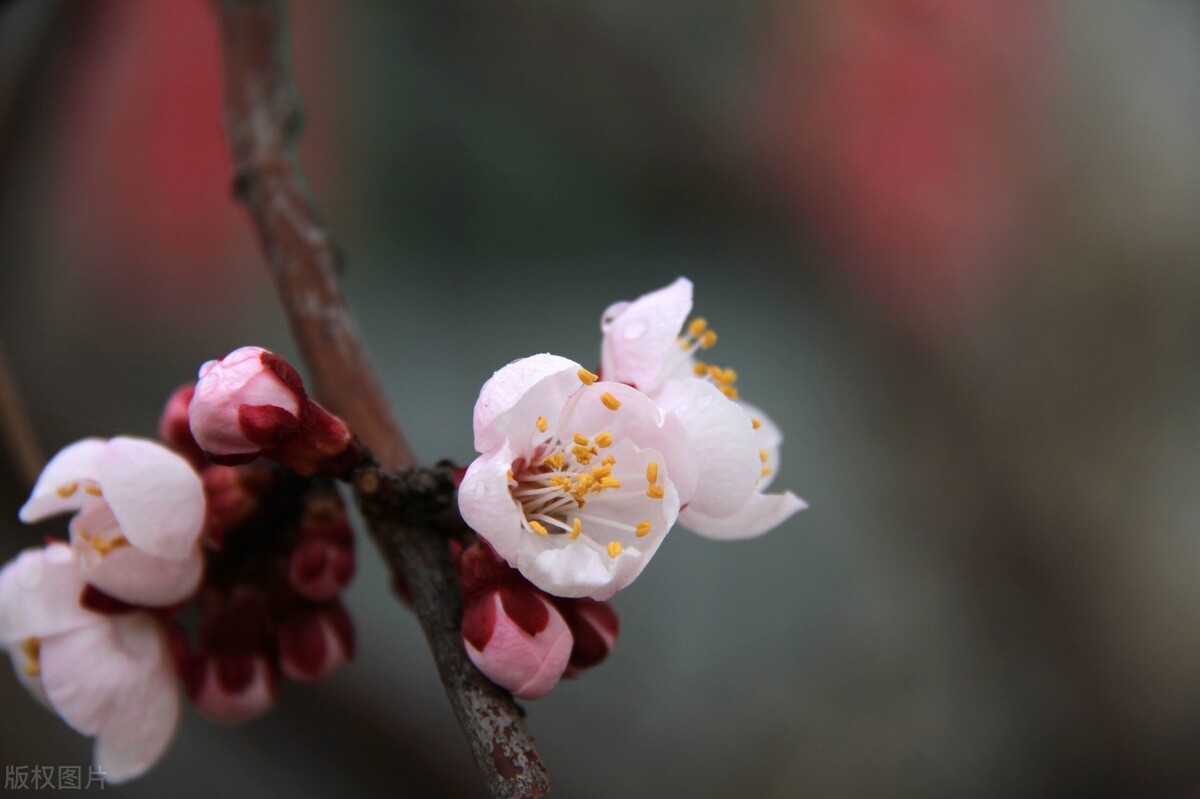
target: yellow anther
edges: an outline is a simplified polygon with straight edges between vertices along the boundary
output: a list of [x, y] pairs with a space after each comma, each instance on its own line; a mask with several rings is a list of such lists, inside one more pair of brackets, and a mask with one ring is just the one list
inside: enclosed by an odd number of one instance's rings
[[637, 524], [635, 533], [637, 537], [643, 537], [647, 535], [651, 532], [651, 522], [648, 520], [642, 520]]
[[603, 466], [610, 466], [615, 465], [616, 460], [614, 456], [608, 455], [602, 461]]
[[653, 499], [662, 499], [665, 495], [665, 491], [662, 486], [654, 485], [650, 485], [645, 492], [647, 496]]
[[729, 399], [734, 400], [739, 399], [739, 391], [736, 387], [726, 386], [721, 386], [721, 390]]
[[98, 497], [102, 496], [102, 491], [99, 486], [89, 485], [84, 487], [84, 491], [89, 495]]
[[703, 349], [708, 349], [715, 345], [717, 341], [717, 334], [711, 330], [707, 330], [700, 339], [700, 347]]
[[79, 531], [79, 538], [91, 547], [101, 556], [106, 556], [111, 552], [122, 547], [131, 545], [128, 540], [124, 535], [119, 535], [111, 539], [105, 539], [98, 535], [94, 535], [85, 531]]
[[592, 456], [597, 454], [595, 448], [580, 446], [576, 446], [572, 449], [572, 453], [578, 463], [582, 465], [588, 465]]
[[621, 485], [620, 481], [616, 478], [610, 477], [603, 477], [600, 481], [599, 485], [603, 488], [619, 489]]
[[732, 383], [736, 382], [738, 378], [738, 374], [735, 369], [731, 368], [724, 369], [723, 382]]
[[545, 416], [539, 416], [536, 421], [536, 427], [538, 431], [543, 433], [547, 431], [548, 427], [548, 423]]
[[614, 411], [621, 407], [621, 402], [609, 392], [604, 392], [601, 397], [601, 400], [605, 407]]
[[578, 517], [574, 519], [571, 532], [567, 535], [572, 540], [578, 539], [582, 531], [582, 521]]
[[507, 480], [510, 481], [514, 481], [514, 475], [513, 471], [510, 469], [506, 471]]
[[646, 478], [649, 483], [653, 484], [657, 482], [658, 472], [658, 466], [656, 462], [652, 462], [647, 465], [646, 472]]
[[693, 367], [693, 373], [698, 377], [702, 377], [708, 373], [708, 365], [697, 360]]
[[539, 535], [543, 536], [547, 536], [548, 532], [545, 526], [536, 520], [529, 521], [529, 525], [532, 530]]
[[760, 419], [755, 417], [751, 419], [753, 429], [757, 430], [761, 427], [762, 423]]
[[612, 465], [603, 465], [598, 467], [592, 467], [591, 475], [597, 479], [602, 479], [611, 475]]
[[694, 337], [699, 337], [703, 335], [707, 329], [708, 324], [705, 318], [701, 317], [697, 317], [688, 325], [688, 332]]
[[74, 482], [58, 487], [57, 494], [62, 498], [67, 498], [74, 494], [78, 488], [78, 483]]
[[598, 447], [602, 448], [606, 448], [612, 445], [613, 441], [613, 435], [609, 432], [605, 432], [595, 436], [595, 442]]
[[575, 491], [581, 495], [590, 490], [597, 481], [591, 474], [585, 473], [581, 473], [575, 477]]
[[577, 373], [579, 380], [586, 385], [593, 385], [598, 379], [599, 376], [583, 368], [580, 368]]
[[562, 469], [565, 463], [564, 454], [560, 451], [559, 451], [543, 459], [543, 464], [548, 466], [557, 471]]
[[773, 470], [769, 466], [764, 466], [761, 471], [762, 477], [766, 477], [770, 475]]
[[590, 439], [577, 432], [573, 434], [573, 440], [577, 445], [585, 447], [589, 445]]
[[714, 381], [721, 382], [723, 371], [718, 365], [710, 365], [707, 370], [709, 375]]
[[688, 352], [692, 347], [692, 342], [688, 339], [682, 336], [677, 338], [677, 343], [681, 350]]
[[26, 657], [26, 662], [23, 666], [23, 671], [28, 677], [37, 678], [41, 676], [40, 667], [40, 639], [36, 637], [30, 637], [20, 644], [21, 653]]
[[623, 549], [622, 545], [616, 541], [609, 541], [607, 548], [608, 554], [613, 558], [617, 558], [621, 553]]
[[759, 458], [762, 463], [766, 463], [769, 458], [768, 452], [764, 449], [759, 449]]

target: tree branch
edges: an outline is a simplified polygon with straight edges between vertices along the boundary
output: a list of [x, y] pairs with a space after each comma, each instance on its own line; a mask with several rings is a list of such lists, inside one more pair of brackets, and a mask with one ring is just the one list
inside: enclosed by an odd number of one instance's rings
[[0, 346], [0, 429], [19, 476], [26, 489], [31, 489], [36, 481], [45, 461], [37, 441], [20, 392], [2, 346]]
[[548, 775], [513, 699], [481, 675], [467, 659], [460, 637], [462, 603], [444, 532], [454, 529], [453, 487], [446, 472], [414, 469], [416, 461], [369, 365], [338, 282], [339, 254], [309, 197], [294, 149], [303, 116], [286, 52], [285, 15], [281, 0], [213, 0], [221, 37], [224, 65], [225, 121], [234, 167], [234, 190], [251, 214], [294, 334], [312, 375], [315, 396], [343, 418], [384, 468], [362, 470], [355, 487], [372, 536], [392, 572], [406, 583], [452, 706], [470, 744], [477, 763], [494, 797], [540, 797], [549, 790]]

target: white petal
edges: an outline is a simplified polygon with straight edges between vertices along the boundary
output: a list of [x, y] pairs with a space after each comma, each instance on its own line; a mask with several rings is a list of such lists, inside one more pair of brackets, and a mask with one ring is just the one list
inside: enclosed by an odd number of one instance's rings
[[186, 460], [165, 447], [147, 439], [116, 436], [100, 454], [98, 478], [100, 487], [124, 534], [133, 546], [154, 557], [181, 561], [191, 557], [205, 520], [205, 498], [201, 480]]
[[[54, 456], [43, 469], [28, 500], [20, 510], [19, 517], [23, 522], [30, 523], [61, 513], [76, 510], [86, 503], [100, 501], [81, 490], [84, 483], [92, 484], [96, 482], [98, 471], [97, 460], [107, 444], [102, 438], [87, 438], [69, 445]], [[60, 493], [60, 489], [69, 494], [65, 497]]]
[[53, 543], [44, 548], [26, 550], [0, 571], [0, 643], [15, 644], [32, 637], [44, 638], [103, 621], [104, 617], [84, 609], [78, 602], [84, 587], [84, 581], [71, 549], [63, 543]]
[[[475, 406], [473, 417], [476, 450], [481, 453], [494, 449], [508, 437], [518, 451], [525, 449], [521, 442], [528, 441], [539, 415], [545, 415], [551, 424], [569, 395], [582, 385], [578, 378], [579, 364], [566, 358], [549, 354], [539, 354], [515, 361], [498, 370], [483, 386]], [[511, 413], [519, 404], [524, 412]]]
[[702, 536], [720, 540], [737, 540], [758, 536], [772, 529], [800, 510], [806, 509], [808, 504], [790, 492], [765, 494], [755, 492], [741, 510], [732, 515], [721, 518], [712, 518], [689, 507], [682, 511], [679, 518], [680, 523]]
[[605, 380], [628, 383], [646, 391], [652, 390], [662, 368], [677, 346], [677, 338], [692, 307], [692, 283], [681, 276], [671, 285], [642, 296], [624, 307], [612, 306], [606, 311], [602, 324], [604, 335], [602, 346], [602, 371]]
[[174, 733], [179, 711], [177, 686], [165, 634], [155, 620], [144, 612], [113, 617], [110, 623], [91, 626], [43, 641], [41, 649], [42, 682], [50, 703], [69, 725], [84, 734], [97, 736], [96, 760], [111, 782], [120, 782], [142, 774], [162, 756]]
[[167, 560], [149, 555], [131, 546], [117, 547], [103, 554], [73, 535], [73, 542], [85, 580], [111, 596], [129, 603], [151, 607], [165, 607], [185, 599], [194, 593], [203, 575], [204, 559], [198, 545], [193, 547], [189, 555], [183, 560]]
[[491, 544], [498, 554], [512, 565], [516, 565], [518, 541], [524, 533], [521, 526], [522, 514], [510, 492], [507, 474], [516, 455], [506, 447], [502, 447], [494, 452], [477, 458], [469, 467], [458, 490], [459, 510], [466, 524]]
[[757, 490], [763, 492], [773, 481], [780, 468], [781, 462], [781, 446], [783, 439], [782, 431], [778, 427], [762, 410], [751, 404], [743, 401], [738, 401], [738, 405], [753, 419], [759, 421], [759, 426], [754, 431], [754, 445], [756, 449], [766, 453], [767, 457], [763, 464], [770, 467], [771, 471], [761, 479]]
[[722, 517], [734, 513], [746, 503], [761, 478], [762, 465], [757, 451], [751, 419], [737, 404], [726, 397], [712, 383], [690, 377], [684, 380], [671, 380], [664, 385], [656, 398], [663, 410], [678, 417], [687, 431], [695, 455], [699, 476], [695, 491], [687, 507], [707, 516]]

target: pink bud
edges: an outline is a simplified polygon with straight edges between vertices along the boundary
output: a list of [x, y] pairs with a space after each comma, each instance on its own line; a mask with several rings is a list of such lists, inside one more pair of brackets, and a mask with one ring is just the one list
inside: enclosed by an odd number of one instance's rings
[[297, 594], [312, 601], [321, 602], [335, 598], [349, 582], [354, 573], [355, 565], [353, 550], [338, 542], [319, 538], [300, 543], [292, 553], [288, 564], [288, 581]]
[[468, 604], [463, 617], [462, 634], [466, 650], [471, 660], [489, 679], [523, 699], [535, 699], [548, 693], [564, 674], [573, 646], [572, 636], [564, 619], [549, 601], [531, 586], [524, 590], [514, 587], [506, 587], [487, 593], [477, 601]]
[[609, 603], [585, 598], [573, 599], [554, 598], [554, 601], [572, 633], [574, 644], [566, 671], [565, 677], [574, 677], [603, 661], [616, 643], [619, 633], [619, 623], [617, 615]]
[[282, 674], [289, 679], [300, 682], [315, 682], [326, 678], [352, 658], [354, 653], [354, 629], [351, 619], [339, 602], [332, 602], [313, 609], [296, 610], [282, 621], [278, 635], [279, 665]]
[[[218, 361], [209, 361], [202, 366], [189, 410], [191, 431], [196, 441], [208, 454], [218, 456], [256, 456], [262, 451], [264, 434], [271, 431], [281, 441], [298, 427], [301, 404], [306, 397], [298, 377], [290, 367], [281, 375], [268, 358], [272, 353], [259, 347], [241, 347]], [[243, 407], [249, 409], [256, 417], [255, 429], [247, 431], [242, 423]]]
[[228, 723], [238, 723], [261, 715], [274, 704], [276, 693], [276, 676], [264, 654], [234, 653], [200, 655], [189, 667], [188, 692], [193, 702], [201, 713], [213, 721]]

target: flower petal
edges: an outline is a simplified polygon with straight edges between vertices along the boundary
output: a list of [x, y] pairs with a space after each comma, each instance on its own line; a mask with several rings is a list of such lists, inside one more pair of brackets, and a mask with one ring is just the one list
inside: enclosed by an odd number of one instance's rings
[[720, 518], [709, 517], [691, 507], [685, 509], [681, 512], [679, 520], [682, 525], [703, 536], [719, 540], [738, 540], [758, 536], [776, 527], [797, 512], [808, 507], [804, 501], [789, 491], [781, 494], [774, 493], [766, 494], [755, 492], [739, 512]]
[[771, 469], [763, 477], [757, 488], [759, 492], [764, 491], [774, 479], [779, 470], [781, 462], [781, 446], [783, 439], [782, 431], [778, 427], [762, 410], [751, 404], [743, 401], [738, 401], [738, 405], [757, 423], [753, 433], [754, 445], [760, 453], [765, 453], [766, 459], [761, 463]]
[[97, 460], [108, 443], [99, 438], [87, 438], [69, 445], [54, 456], [43, 469], [28, 500], [20, 510], [19, 517], [23, 522], [30, 523], [58, 514], [76, 510], [83, 506], [101, 500], [79, 489], [83, 483], [95, 484], [98, 474]]
[[166, 637], [160, 625], [149, 614], [135, 613], [112, 618], [109, 623], [93, 625], [42, 641], [41, 651], [42, 681], [49, 702], [70, 726], [84, 734], [97, 736], [95, 759], [112, 783], [120, 782], [141, 775], [162, 756], [174, 732], [179, 715], [178, 692]]
[[761, 478], [761, 464], [755, 443], [752, 421], [743, 409], [723, 395], [713, 384], [699, 379], [667, 380], [657, 397], [658, 403], [668, 414], [677, 416], [687, 432], [694, 451], [700, 478], [687, 507], [706, 516], [723, 517], [734, 513], [746, 503]]
[[52, 543], [41, 549], [27, 549], [0, 571], [0, 643], [11, 644], [34, 637], [45, 638], [103, 621], [104, 617], [84, 609], [79, 602], [85, 583], [71, 548], [61, 543]]
[[509, 447], [503, 446], [494, 452], [476, 459], [469, 467], [458, 490], [459, 510], [466, 524], [487, 541], [502, 558], [515, 566], [517, 546], [524, 533], [521, 526], [522, 514], [512, 496], [508, 483], [508, 472], [516, 456]]
[[133, 546], [154, 557], [180, 561], [191, 557], [203, 526], [205, 517], [205, 498], [201, 480], [186, 460], [151, 440], [128, 437], [116, 437], [111, 440], [98, 458], [98, 483], [125, 536]]
[[602, 319], [602, 372], [605, 380], [628, 383], [646, 391], [652, 391], [664, 365], [677, 344], [678, 335], [692, 307], [692, 283], [681, 276], [671, 285], [645, 295], [627, 304], [619, 303], [609, 308]]
[[169, 606], [193, 594], [203, 576], [204, 560], [198, 544], [194, 544], [187, 557], [182, 560], [170, 560], [152, 556], [130, 545], [118, 546], [108, 549], [106, 544], [121, 530], [107, 505], [77, 515], [71, 522], [71, 539], [84, 580], [111, 596], [132, 604], [154, 607]]
[[474, 409], [475, 449], [481, 453], [488, 452], [507, 439], [512, 441], [517, 452], [523, 450], [533, 432], [537, 417], [544, 414], [551, 425], [557, 421], [557, 414], [570, 394], [581, 386], [578, 376], [580, 364], [565, 358], [544, 353], [517, 360], [498, 370], [483, 386]]

